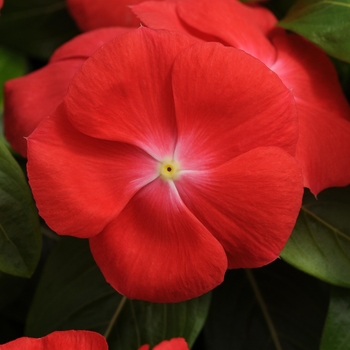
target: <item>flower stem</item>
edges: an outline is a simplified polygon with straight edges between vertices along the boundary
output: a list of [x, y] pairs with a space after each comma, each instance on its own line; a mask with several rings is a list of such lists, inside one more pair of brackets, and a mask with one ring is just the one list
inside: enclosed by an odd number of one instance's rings
[[282, 350], [282, 348], [278, 338], [277, 332], [270, 316], [264, 300], [262, 296], [253, 274], [251, 270], [249, 269], [245, 269], [246, 274], [249, 281], [251, 285], [262, 312], [266, 322], [271, 335], [272, 340], [275, 346], [276, 350]]
[[114, 326], [117, 319], [119, 315], [122, 310], [125, 303], [127, 299], [124, 295], [119, 303], [117, 308], [110, 322], [109, 323], [108, 327], [105, 332], [104, 335], [104, 336], [106, 339], [108, 338], [113, 327]]

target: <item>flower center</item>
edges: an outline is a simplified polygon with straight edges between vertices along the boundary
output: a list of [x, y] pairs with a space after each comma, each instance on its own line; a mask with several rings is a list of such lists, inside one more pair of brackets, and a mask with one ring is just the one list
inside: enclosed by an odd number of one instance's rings
[[177, 162], [171, 159], [164, 159], [159, 165], [158, 169], [159, 171], [160, 176], [165, 180], [176, 180], [179, 176], [180, 168], [180, 164]]

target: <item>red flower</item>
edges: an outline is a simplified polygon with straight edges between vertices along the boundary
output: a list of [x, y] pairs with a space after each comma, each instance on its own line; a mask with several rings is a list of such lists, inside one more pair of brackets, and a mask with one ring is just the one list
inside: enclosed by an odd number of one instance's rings
[[[17, 349], [26, 350], [108, 350], [108, 346], [104, 337], [96, 332], [80, 330], [79, 331], [71, 330], [69, 331], [57, 331], [41, 338], [35, 338], [23, 337], [7, 343], [0, 346], [0, 350], [19, 350]], [[190, 350], [184, 338], [174, 338], [172, 339], [163, 341], [152, 349], [154, 350]], [[143, 345], [138, 350], [149, 350], [151, 346], [147, 345]]]
[[143, 0], [66, 0], [69, 12], [75, 20], [80, 29], [84, 31], [88, 31], [90, 30], [104, 27], [115, 26], [138, 27], [140, 24], [140, 20], [134, 15], [130, 9], [130, 5], [141, 3]]
[[0, 345], [0, 350], [64, 350], [107, 350], [108, 346], [104, 337], [97, 333], [89, 331], [76, 331], [73, 330], [69, 331], [56, 331], [42, 338], [35, 338], [23, 337], [7, 343], [3, 345]]
[[4, 1], [5, 0], [0, 0], [0, 9], [3, 7]]
[[268, 10], [258, 6], [249, 6], [234, 0], [170, 0], [162, 2], [151, 1], [133, 6], [133, 10], [148, 27], [180, 31], [202, 39], [206, 35], [232, 47], [239, 48], [256, 57], [277, 73], [287, 87], [292, 91], [298, 108], [300, 131], [297, 153], [297, 158], [303, 168], [304, 186], [309, 188], [315, 194], [328, 187], [335, 186], [344, 186], [350, 183], [350, 168], [348, 159], [350, 158], [350, 108], [341, 90], [335, 70], [327, 56], [312, 44], [294, 34], [288, 34], [282, 29], [273, 29], [277, 20]]
[[41, 215], [52, 229], [61, 234], [90, 239], [91, 251], [107, 281], [118, 291], [129, 298], [160, 302], [175, 302], [196, 297], [210, 290], [222, 282], [227, 267], [232, 268], [262, 266], [276, 259], [290, 235], [300, 208], [302, 193], [301, 173], [293, 157], [297, 140], [296, 113], [292, 96], [275, 74], [259, 61], [239, 50], [234, 50], [215, 43], [195, 44], [186, 36], [140, 28], [110, 41], [87, 60], [73, 80], [64, 101], [49, 118], [45, 119], [28, 139], [28, 171], [30, 183]]
[[27, 143], [25, 137], [29, 136], [43, 119], [53, 112], [62, 101], [67, 91], [70, 81], [85, 61], [94, 51], [113, 38], [128, 31], [127, 28], [115, 28], [101, 29], [78, 36], [57, 49], [46, 66], [26, 76], [10, 80], [5, 84], [4, 89], [5, 98], [4, 117], [5, 134], [13, 149], [20, 153], [24, 157], [26, 157], [27, 149]]
[[[174, 338], [170, 340], [168, 340], [162, 341], [162, 342], [153, 348], [153, 350], [189, 350], [189, 348], [184, 338]], [[150, 346], [148, 345], [144, 345], [139, 348], [139, 350], [150, 350]]]

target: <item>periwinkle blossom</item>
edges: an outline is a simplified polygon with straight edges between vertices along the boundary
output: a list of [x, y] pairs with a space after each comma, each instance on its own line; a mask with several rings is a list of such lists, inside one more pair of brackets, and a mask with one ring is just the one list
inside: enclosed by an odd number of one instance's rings
[[[41, 338], [23, 337], [16, 339], [5, 344], [0, 345], [0, 350], [81, 350], [108, 350], [108, 345], [105, 338], [98, 333], [92, 331], [80, 330], [68, 330], [66, 331], [55, 331]], [[163, 341], [154, 347], [153, 350], [190, 350], [184, 338], [171, 338], [173, 339]], [[150, 350], [150, 345], [146, 344], [140, 347], [139, 350]]]
[[190, 299], [206, 293], [221, 283], [228, 268], [247, 268], [263, 266], [276, 259], [290, 235], [300, 208], [303, 189], [300, 169], [294, 158], [298, 135], [297, 115], [293, 97], [275, 73], [258, 60], [240, 50], [225, 47], [217, 43], [199, 43], [185, 35], [142, 28], [128, 32], [105, 44], [88, 59], [74, 77], [62, 104], [38, 126], [28, 139], [28, 172], [29, 180], [40, 214], [57, 234], [89, 239], [92, 254], [106, 279], [118, 292], [130, 298], [158, 302], [176, 302]]
[[143, 24], [156, 29], [165, 29], [185, 33], [200, 40], [218, 41], [229, 47], [241, 49], [259, 59], [278, 75], [293, 95], [297, 106], [299, 118], [299, 136], [296, 157], [302, 168], [305, 187], [309, 188], [315, 195], [327, 187], [344, 186], [350, 184], [350, 107], [341, 89], [336, 72], [330, 60], [324, 52], [311, 43], [296, 34], [287, 33], [284, 29], [277, 27], [277, 20], [271, 12], [262, 6], [244, 4], [237, 0], [165, 0], [163, 1], [146, 1], [132, 7], [133, 11], [140, 19]]
[[120, 27], [107, 28], [99, 29], [82, 34], [74, 38], [61, 46], [54, 52], [49, 61], [45, 66], [24, 76], [9, 80], [4, 84], [4, 123], [5, 135], [12, 148], [23, 157], [27, 157], [27, 143], [26, 139], [35, 129], [40, 122], [54, 111], [62, 101], [67, 92], [70, 82], [83, 63], [99, 48], [112, 39], [129, 31], [129, 29]]

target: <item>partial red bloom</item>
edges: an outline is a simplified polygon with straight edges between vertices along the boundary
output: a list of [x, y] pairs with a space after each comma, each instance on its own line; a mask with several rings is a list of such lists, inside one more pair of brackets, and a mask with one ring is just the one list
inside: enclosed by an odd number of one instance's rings
[[341, 90], [335, 70], [326, 54], [309, 42], [294, 34], [288, 34], [282, 29], [275, 28], [276, 19], [271, 12], [259, 6], [249, 6], [234, 0], [169, 0], [162, 2], [149, 1], [133, 6], [133, 10], [143, 23], [152, 28], [173, 30], [182, 32], [205, 41], [204, 35], [216, 37], [216, 41], [222, 42], [230, 46], [241, 49], [254, 56], [263, 62], [271, 69], [278, 74], [284, 83], [293, 93], [298, 109], [299, 117], [300, 133], [298, 145], [297, 158], [303, 168], [304, 186], [309, 188], [315, 194], [328, 187], [346, 185], [350, 183], [350, 164], [345, 160], [350, 158], [350, 108]]
[[93, 31], [78, 36], [57, 49], [46, 66], [34, 72], [22, 77], [10, 80], [4, 86], [5, 101], [4, 112], [4, 119], [5, 133], [6, 137], [13, 149], [20, 153], [24, 157], [26, 157], [27, 149], [27, 142], [25, 137], [29, 136], [41, 121], [43, 119], [53, 112], [57, 106], [61, 103], [66, 93], [71, 80], [84, 62], [97, 49], [110, 40], [128, 31], [128, 29], [122, 28], [110, 28]]
[[28, 176], [40, 214], [51, 228], [60, 234], [89, 238], [91, 251], [106, 280], [120, 293], [130, 298], [159, 302], [177, 302], [202, 295], [221, 283], [227, 268], [262, 266], [276, 259], [290, 235], [300, 208], [303, 189], [300, 170], [294, 158], [298, 134], [294, 101], [290, 92], [275, 74], [258, 60], [240, 50], [225, 47], [216, 43], [199, 43], [183, 35], [141, 28], [114, 39], [90, 57], [75, 76], [62, 103], [51, 116], [45, 119], [28, 139]]
[[142, 0], [87, 0], [66, 0], [69, 12], [75, 20], [77, 24], [82, 31], [87, 31], [99, 28], [114, 26], [137, 27], [140, 25], [140, 20], [134, 15], [130, 9], [130, 6], [142, 2]]
[[[189, 350], [188, 344], [186, 343], [185, 339], [181, 338], [174, 338], [170, 340], [168, 340], [162, 341], [162, 342], [154, 347], [153, 350]], [[150, 346], [148, 345], [144, 345], [139, 348], [139, 350], [150, 350]]]
[[0, 9], [3, 7], [4, 1], [5, 0], [0, 0]]
[[70, 331], [57, 331], [41, 338], [35, 338], [23, 337], [7, 343], [0, 346], [1, 350], [56, 350], [108, 350], [108, 346], [104, 337], [96, 332], [88, 331], [76, 331], [72, 330]]

